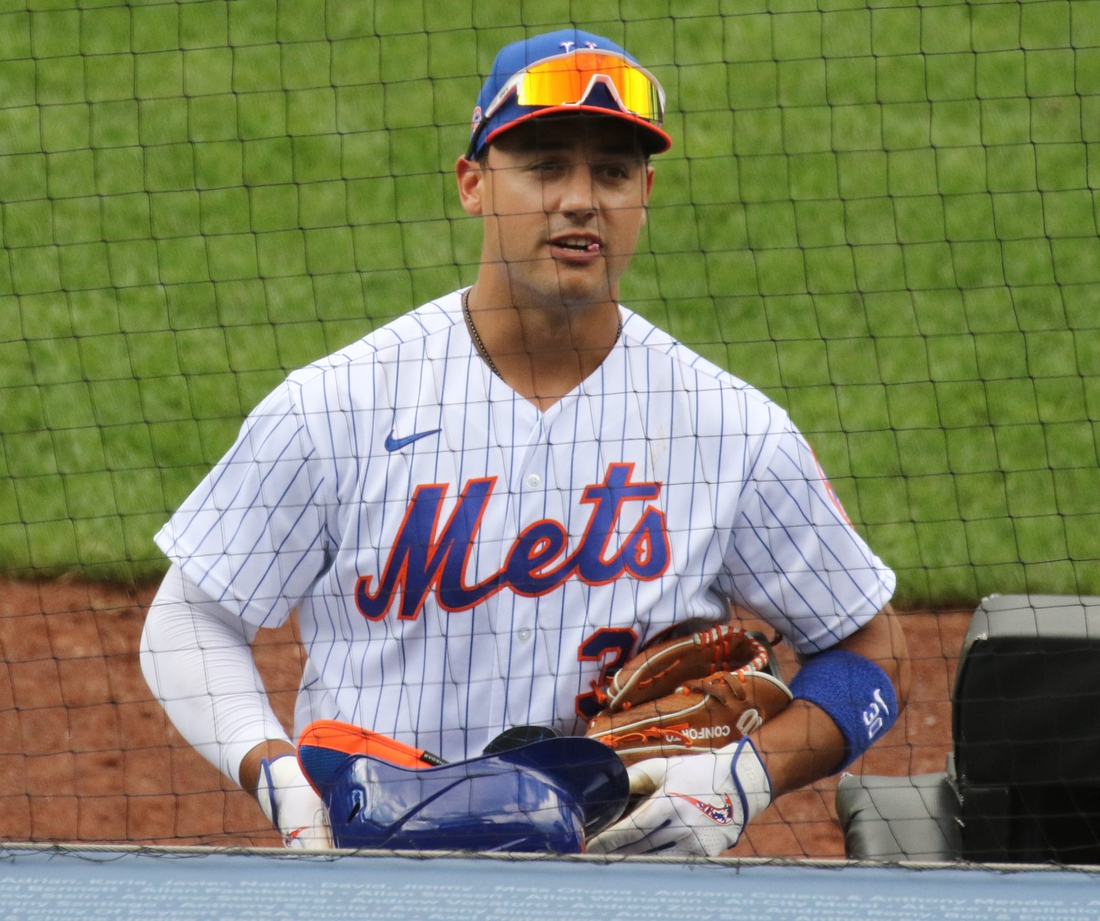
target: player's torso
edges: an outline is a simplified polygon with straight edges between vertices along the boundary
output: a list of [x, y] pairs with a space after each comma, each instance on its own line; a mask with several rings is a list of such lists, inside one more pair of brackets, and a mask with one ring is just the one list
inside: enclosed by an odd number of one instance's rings
[[[741, 402], [718, 389], [704, 397], [687, 385], [675, 363], [628, 342], [619, 344], [592, 378], [549, 410], [540, 412], [491, 375], [459, 327], [381, 354], [346, 377], [340, 439], [330, 450], [347, 458], [329, 528], [338, 543], [331, 565], [303, 613], [303, 632], [324, 688], [358, 684], [357, 713], [346, 713], [350, 695], [340, 697], [342, 716], [438, 749], [476, 746], [507, 724], [551, 723], [572, 731], [598, 706], [592, 682], [631, 654], [648, 635], [687, 617], [722, 618], [722, 604], [709, 590], [721, 566], [741, 487], [752, 438], [716, 438], [718, 428], [740, 430], [745, 420], [716, 420], [714, 414], [737, 413]], [[336, 659], [317, 656], [322, 648], [336, 650]]]

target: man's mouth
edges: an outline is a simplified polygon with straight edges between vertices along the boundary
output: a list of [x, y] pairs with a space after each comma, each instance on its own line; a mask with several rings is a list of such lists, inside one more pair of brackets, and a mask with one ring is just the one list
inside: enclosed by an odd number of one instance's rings
[[600, 243], [589, 238], [581, 237], [570, 237], [557, 238], [552, 241], [552, 244], [563, 249], [579, 253], [598, 253], [601, 248]]

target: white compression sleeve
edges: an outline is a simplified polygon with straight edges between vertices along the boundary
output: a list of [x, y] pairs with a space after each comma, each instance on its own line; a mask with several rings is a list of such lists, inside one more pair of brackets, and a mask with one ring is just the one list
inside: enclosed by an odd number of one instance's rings
[[245, 755], [255, 746], [269, 739], [289, 740], [272, 709], [248, 644], [257, 631], [207, 596], [173, 564], [162, 583], [148, 613], [141, 640], [140, 661], [144, 677], [178, 731], [204, 757], [235, 782], [239, 783], [239, 767]]

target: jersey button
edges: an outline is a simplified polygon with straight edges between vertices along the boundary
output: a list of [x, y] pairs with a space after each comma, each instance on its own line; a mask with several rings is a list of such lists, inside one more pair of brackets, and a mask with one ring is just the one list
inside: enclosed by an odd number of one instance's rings
[[526, 642], [530, 640], [532, 636], [532, 629], [525, 627], [516, 630], [516, 639], [522, 642]]
[[536, 489], [540, 487], [542, 483], [542, 479], [538, 474], [532, 473], [527, 476], [525, 481], [528, 488], [532, 489]]

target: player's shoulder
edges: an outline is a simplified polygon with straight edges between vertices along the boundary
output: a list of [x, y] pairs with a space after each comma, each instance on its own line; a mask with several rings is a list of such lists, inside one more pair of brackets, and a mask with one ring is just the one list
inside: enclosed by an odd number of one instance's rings
[[319, 359], [289, 375], [288, 382], [301, 387], [333, 374], [360, 368], [366, 368], [398, 359], [412, 359], [423, 353], [427, 342], [435, 336], [448, 334], [461, 320], [461, 291], [456, 291], [428, 302], [415, 309], [396, 318], [331, 354]]
[[656, 359], [670, 370], [704, 385], [750, 392], [753, 387], [692, 350], [678, 340], [637, 313], [626, 308], [621, 308], [624, 316], [623, 327], [623, 339], [628, 348], [644, 350], [647, 362]]
[[728, 400], [740, 405], [749, 413], [765, 413], [781, 425], [787, 424], [787, 413], [756, 387], [702, 356], [637, 313], [622, 307], [624, 317], [623, 336], [629, 352], [640, 353], [635, 360], [646, 362], [648, 374], [656, 367], [662, 367], [669, 376], [668, 384], [706, 399]]

